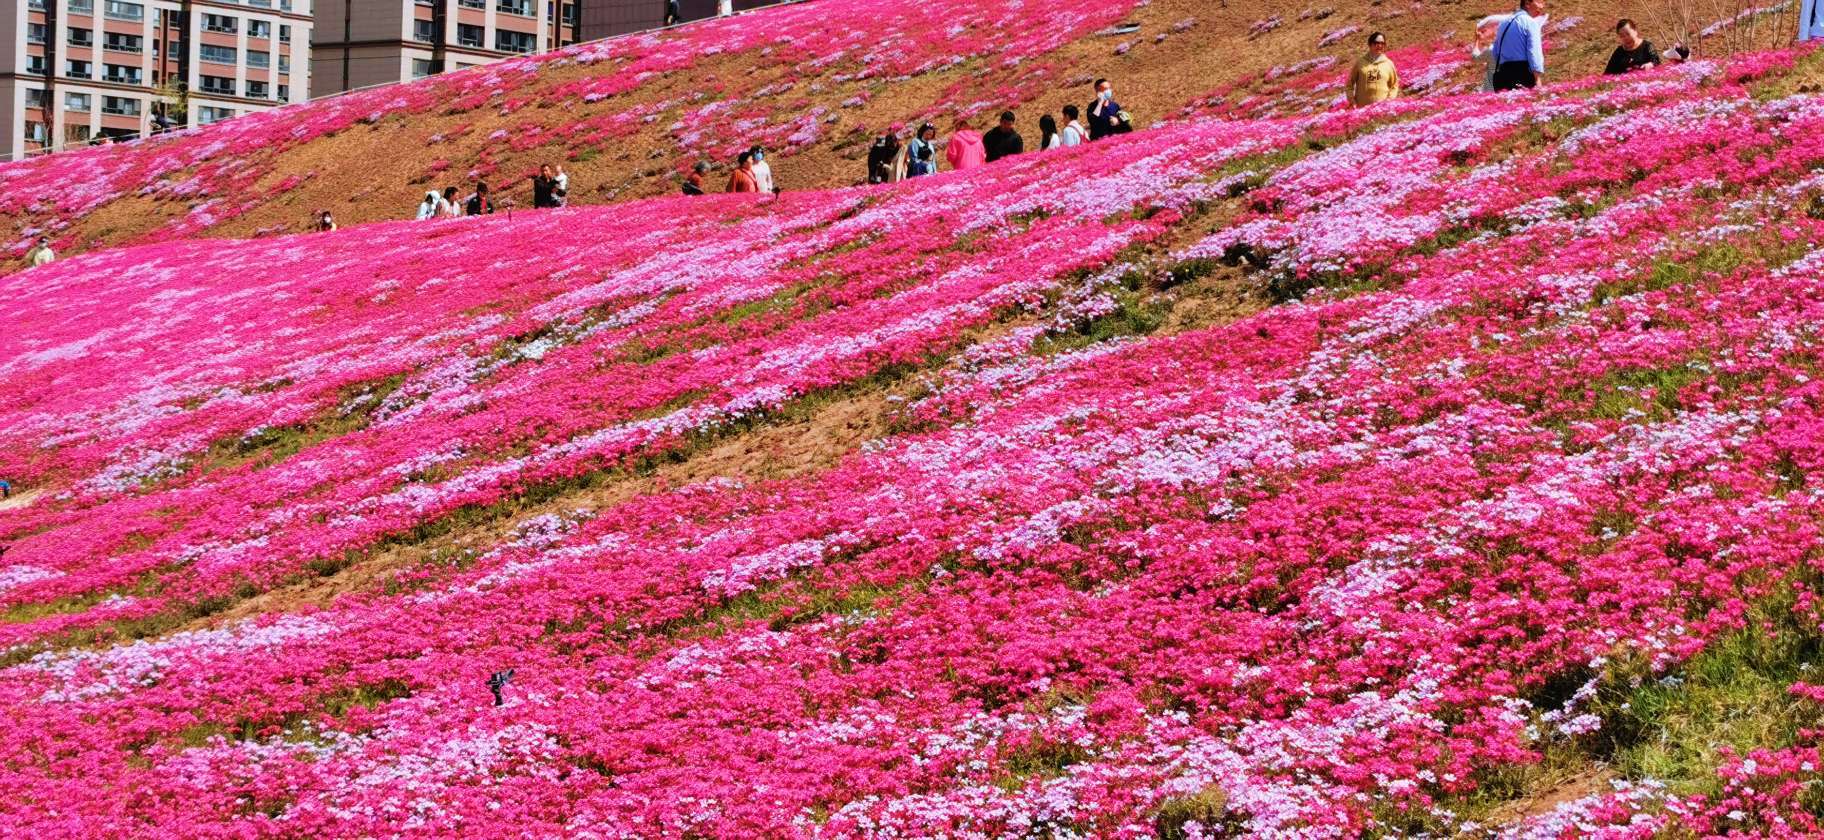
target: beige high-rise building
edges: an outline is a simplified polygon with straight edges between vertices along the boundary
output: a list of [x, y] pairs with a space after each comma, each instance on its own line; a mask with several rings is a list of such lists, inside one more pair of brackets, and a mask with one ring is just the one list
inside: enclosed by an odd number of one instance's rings
[[346, 90], [415, 79], [441, 72], [475, 66], [515, 55], [544, 51], [574, 43], [575, 0], [322, 0], [317, 7], [315, 40], [312, 45], [311, 95], [318, 97]]
[[0, 153], [7, 159], [94, 142], [104, 138], [129, 139], [169, 128], [192, 126], [307, 99], [312, 0], [12, 0], [0, 18]]

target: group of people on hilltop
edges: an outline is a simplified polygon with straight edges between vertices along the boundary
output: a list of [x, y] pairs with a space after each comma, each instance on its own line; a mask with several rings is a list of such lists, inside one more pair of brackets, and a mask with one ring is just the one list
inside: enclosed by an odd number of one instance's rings
[[[1479, 21], [1470, 56], [1485, 65], [1483, 91], [1502, 91], [1536, 88], [1545, 83], [1546, 63], [1544, 52], [1545, 0], [1522, 0], [1514, 14], [1489, 16]], [[1376, 31], [1368, 36], [1368, 52], [1351, 66], [1345, 85], [1345, 97], [1350, 107], [1363, 107], [1398, 97], [1401, 89], [1397, 67], [1387, 55], [1387, 40], [1384, 34]], [[1623, 17], [1614, 27], [1618, 43], [1606, 66], [1605, 74], [1618, 75], [1689, 60], [1690, 51], [1680, 43], [1663, 53], [1643, 37], [1634, 21]]]
[[[901, 141], [906, 127], [898, 123], [887, 128], [872, 142], [866, 157], [866, 182], [877, 184], [936, 174], [945, 161], [951, 170], [968, 170], [1027, 152], [1027, 143], [1017, 126], [1017, 114], [1011, 111], [1001, 113], [997, 125], [985, 132], [977, 132], [967, 117], [956, 120], [951, 137], [940, 144], [936, 125], [926, 121], [907, 140]], [[1060, 111], [1064, 122], [1061, 128], [1057, 117], [1047, 114], [1039, 119], [1039, 150], [1049, 150], [1070, 147], [1133, 131], [1132, 118], [1115, 100], [1113, 84], [1105, 78], [1095, 82], [1095, 98], [1085, 110], [1071, 104]], [[779, 193], [763, 148], [755, 146], [739, 154], [724, 191], [731, 193]], [[699, 161], [683, 178], [682, 193], [694, 196], [707, 194], [706, 179], [713, 168], [707, 161]]]
[[[904, 125], [895, 124], [881, 133], [867, 150], [866, 181], [875, 185], [938, 173], [941, 159], [953, 170], [969, 170], [1028, 151], [1014, 111], [1004, 111], [993, 128], [979, 133], [967, 117], [955, 120], [951, 137], [940, 147], [937, 126], [926, 121], [903, 143]], [[1514, 13], [1484, 17], [1478, 24], [1470, 56], [1485, 65], [1483, 90], [1496, 92], [1542, 86], [1546, 71], [1544, 51], [1545, 0], [1522, 0]], [[1069, 104], [1057, 116], [1045, 114], [1038, 120], [1039, 151], [1070, 148], [1134, 130], [1132, 118], [1115, 99], [1113, 83], [1106, 79], [1095, 80], [1094, 97], [1084, 109]], [[1367, 37], [1367, 52], [1349, 67], [1344, 94], [1348, 106], [1358, 108], [1398, 98], [1403, 90], [1398, 69], [1388, 54], [1388, 38], [1378, 30]], [[1691, 52], [1680, 44], [1663, 53], [1642, 36], [1633, 20], [1623, 18], [1614, 27], [1618, 42], [1604, 72], [1616, 75], [1688, 60]], [[418, 220], [491, 214], [496, 209], [487, 183], [478, 181], [469, 195], [458, 201], [456, 187], [427, 191], [415, 214]], [[763, 148], [757, 145], [738, 153], [724, 192], [768, 194], [780, 192]], [[543, 164], [531, 181], [534, 208], [554, 208], [566, 205], [570, 179], [561, 166]], [[711, 164], [701, 160], [683, 178], [682, 193], [694, 196], [707, 194]], [[42, 239], [27, 257], [36, 266], [55, 258]], [[313, 216], [312, 226], [321, 232], [337, 229], [326, 209]]]

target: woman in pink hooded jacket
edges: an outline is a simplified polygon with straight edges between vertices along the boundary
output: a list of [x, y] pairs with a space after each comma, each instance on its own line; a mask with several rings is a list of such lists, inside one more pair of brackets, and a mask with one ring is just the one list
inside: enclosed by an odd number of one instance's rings
[[980, 167], [986, 165], [986, 152], [981, 134], [971, 129], [967, 120], [959, 119], [955, 125], [955, 132], [947, 147], [946, 157], [954, 170], [966, 170]]

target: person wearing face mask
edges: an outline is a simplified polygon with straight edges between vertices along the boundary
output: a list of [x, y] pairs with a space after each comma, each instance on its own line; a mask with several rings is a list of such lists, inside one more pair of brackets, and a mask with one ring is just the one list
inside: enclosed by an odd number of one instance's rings
[[1375, 32], [1368, 38], [1368, 52], [1353, 65], [1346, 83], [1346, 98], [1352, 108], [1360, 108], [1399, 97], [1400, 85], [1397, 69], [1386, 54], [1387, 40], [1383, 33]]
[[330, 211], [326, 210], [321, 210], [317, 215], [314, 225], [316, 232], [331, 232], [336, 231], [338, 227], [334, 220]]
[[750, 148], [749, 152], [753, 161], [752, 175], [760, 192], [764, 194], [775, 194], [779, 192], [773, 179], [773, 174], [762, 147], [757, 145]]
[[1090, 104], [1088, 110], [1088, 118], [1091, 141], [1098, 140], [1122, 132], [1122, 107], [1115, 101], [1112, 83], [1105, 79], [1098, 79], [1095, 84], [1096, 98]]

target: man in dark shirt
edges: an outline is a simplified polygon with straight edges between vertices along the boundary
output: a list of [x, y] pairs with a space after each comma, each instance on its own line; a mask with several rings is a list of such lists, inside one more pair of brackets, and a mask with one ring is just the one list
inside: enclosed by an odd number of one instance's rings
[[1016, 115], [1011, 111], [1001, 113], [999, 125], [984, 134], [983, 139], [987, 161], [992, 162], [1024, 152], [1023, 139], [1015, 128]]
[[1096, 98], [1088, 105], [1087, 114], [1091, 140], [1098, 140], [1121, 132], [1121, 106], [1115, 101], [1112, 84], [1106, 79], [1098, 79], [1095, 84]]
[[488, 185], [484, 182], [477, 182], [475, 191], [465, 202], [465, 215], [472, 216], [490, 214], [495, 211], [489, 196]]
[[1610, 75], [1622, 75], [1632, 71], [1657, 67], [1661, 62], [1661, 55], [1652, 44], [1641, 37], [1634, 22], [1624, 18], [1617, 23], [1615, 30], [1619, 44], [1612, 54], [1604, 73]]
[[562, 206], [562, 200], [567, 193], [567, 179], [558, 177], [554, 173], [553, 167], [549, 164], [540, 165], [539, 174], [533, 178], [534, 208], [556, 208]]

